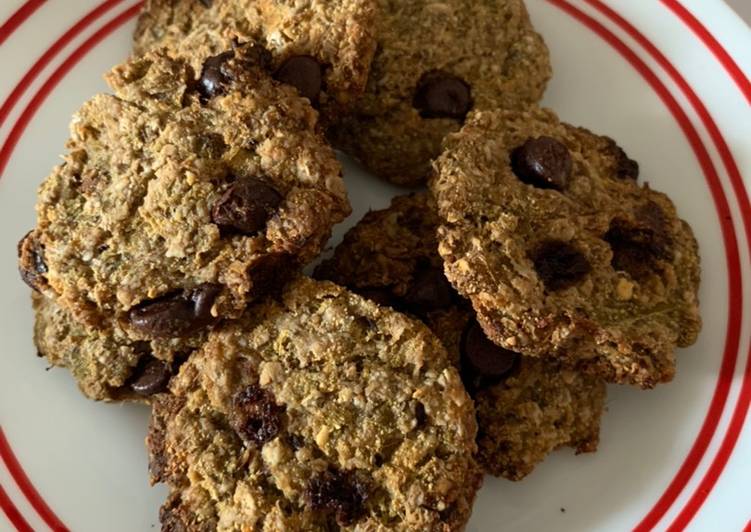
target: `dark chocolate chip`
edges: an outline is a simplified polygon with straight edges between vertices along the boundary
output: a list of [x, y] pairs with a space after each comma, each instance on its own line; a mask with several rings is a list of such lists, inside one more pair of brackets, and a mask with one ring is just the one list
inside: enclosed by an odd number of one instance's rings
[[435, 70], [425, 73], [419, 80], [413, 100], [413, 107], [418, 110], [422, 118], [451, 118], [463, 121], [473, 105], [470, 86], [461, 78], [445, 72]]
[[246, 443], [260, 447], [277, 436], [282, 430], [284, 408], [276, 404], [273, 395], [268, 391], [255, 384], [251, 384], [236, 393], [233, 399], [232, 410], [230, 414], [230, 422], [233, 428]]
[[165, 390], [170, 379], [171, 375], [171, 368], [169, 364], [163, 361], [150, 356], [141, 360], [128, 386], [136, 393], [142, 396], [150, 396]]
[[216, 297], [220, 291], [220, 286], [212, 284], [205, 284], [187, 293], [169, 295], [155, 300], [144, 302], [130, 310], [129, 315], [130, 323], [135, 329], [152, 338], [167, 338], [184, 336], [192, 332], [195, 328], [204, 326], [210, 322], [212, 318], [210, 310]]
[[570, 287], [582, 281], [591, 272], [591, 266], [585, 255], [573, 245], [567, 242], [556, 240], [547, 240], [540, 243], [531, 254], [537, 274], [548, 290], [556, 291]]
[[633, 221], [617, 218], [612, 221], [608, 231], [604, 236], [604, 240], [609, 244], [613, 252], [612, 265], [616, 270], [628, 272], [635, 279], [641, 278], [654, 271], [657, 261], [663, 260], [670, 261], [674, 259], [673, 240], [669, 230], [668, 220], [663, 210], [655, 203], [650, 201], [636, 209]]
[[313, 476], [309, 481], [305, 493], [306, 500], [312, 510], [334, 514], [337, 524], [343, 527], [352, 525], [365, 515], [365, 504], [369, 496], [367, 484], [360, 479], [356, 473], [328, 470]]
[[231, 76], [226, 68], [226, 62], [234, 57], [234, 51], [228, 51], [209, 58], [205, 60], [200, 77], [198, 81], [198, 91], [204, 101], [206, 101], [225, 92], [226, 86], [231, 80]]
[[44, 256], [44, 248], [35, 237], [34, 232], [30, 231], [19, 242], [17, 247], [19, 260], [19, 272], [22, 279], [28, 286], [39, 292], [41, 286], [46, 282], [45, 275], [48, 271]]
[[415, 275], [412, 283], [404, 298], [404, 302], [411, 311], [419, 315], [422, 315], [430, 311], [445, 308], [452, 304], [454, 297], [454, 290], [441, 269], [437, 268], [420, 269]]
[[512, 170], [521, 181], [539, 188], [562, 190], [567, 186], [573, 167], [572, 159], [569, 151], [565, 145], [553, 138], [546, 136], [531, 138], [511, 152], [511, 162]]
[[518, 354], [501, 347], [489, 340], [477, 321], [473, 319], [466, 326], [461, 339], [461, 366], [462, 376], [466, 386], [472, 391], [501, 382], [511, 371], [515, 366], [519, 358]]
[[212, 207], [212, 221], [226, 232], [237, 232], [247, 235], [252, 235], [265, 229], [267, 221], [277, 210], [283, 199], [282, 195], [264, 181], [257, 178], [238, 178]]
[[277, 70], [274, 76], [278, 81], [291, 85], [297, 89], [301, 95], [309, 99], [311, 103], [316, 103], [319, 99], [323, 84], [323, 77], [322, 68], [316, 59], [308, 55], [296, 55], [288, 58], [283, 62]]

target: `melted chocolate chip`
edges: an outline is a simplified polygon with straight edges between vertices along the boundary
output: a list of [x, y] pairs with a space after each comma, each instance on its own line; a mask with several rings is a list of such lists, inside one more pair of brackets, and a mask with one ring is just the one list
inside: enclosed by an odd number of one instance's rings
[[521, 181], [539, 188], [562, 190], [567, 186], [573, 167], [572, 159], [569, 151], [564, 144], [553, 138], [545, 136], [531, 138], [511, 152], [511, 164], [513, 172]]
[[404, 297], [404, 302], [409, 309], [416, 314], [423, 315], [430, 311], [445, 308], [452, 304], [454, 297], [454, 290], [441, 269], [435, 268], [429, 268], [418, 271], [415, 275], [412, 284]]
[[224, 232], [237, 232], [247, 235], [252, 235], [265, 229], [267, 221], [277, 210], [283, 200], [283, 196], [264, 181], [253, 178], [239, 178], [228, 188], [212, 208], [212, 221], [220, 227]]
[[461, 78], [442, 71], [435, 70], [425, 73], [419, 80], [413, 100], [413, 107], [419, 111], [421, 118], [451, 118], [463, 121], [473, 105], [470, 86]]
[[478, 322], [473, 319], [466, 326], [461, 339], [461, 362], [462, 376], [466, 386], [472, 391], [501, 382], [511, 371], [515, 366], [519, 358], [519, 355], [497, 345], [488, 339]]
[[221, 289], [218, 285], [210, 284], [205, 284], [188, 293], [169, 295], [156, 300], [144, 302], [130, 310], [129, 315], [130, 323], [135, 329], [152, 338], [167, 338], [184, 336], [192, 332], [195, 328], [204, 326], [211, 321], [212, 317], [210, 311], [214, 301]]
[[369, 495], [367, 485], [352, 472], [345, 472], [328, 470], [311, 477], [305, 492], [305, 497], [312, 510], [334, 514], [338, 526], [348, 526], [353, 524], [365, 514], [365, 504]]
[[44, 255], [44, 248], [37, 240], [33, 231], [29, 231], [19, 242], [17, 247], [19, 260], [19, 272], [22, 279], [28, 286], [39, 292], [41, 286], [46, 282], [45, 274], [49, 271], [45, 262]]
[[579, 283], [591, 272], [591, 266], [585, 255], [570, 243], [557, 240], [548, 240], [541, 242], [533, 252], [531, 257], [538, 275], [548, 290], [555, 291], [567, 288]]
[[230, 415], [230, 422], [233, 428], [246, 443], [260, 447], [277, 436], [282, 429], [284, 408], [276, 404], [274, 397], [271, 393], [257, 385], [253, 384], [246, 387], [235, 394]]
[[130, 380], [129, 387], [137, 394], [143, 396], [150, 396], [165, 390], [172, 374], [170, 365], [164, 361], [149, 356], [141, 360]]
[[297, 89], [301, 95], [309, 99], [311, 103], [317, 103], [319, 99], [323, 84], [323, 75], [322, 68], [316, 59], [308, 55], [296, 55], [288, 58], [282, 63], [275, 73], [274, 78], [283, 83], [291, 85]]
[[205, 60], [200, 77], [198, 81], [198, 91], [204, 102], [225, 92], [227, 84], [231, 81], [231, 76], [226, 67], [226, 62], [234, 57], [234, 51], [228, 51], [209, 58]]

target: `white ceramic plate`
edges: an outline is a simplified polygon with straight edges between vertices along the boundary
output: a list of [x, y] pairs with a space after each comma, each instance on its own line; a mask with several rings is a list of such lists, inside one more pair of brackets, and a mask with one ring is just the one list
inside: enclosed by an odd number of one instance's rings
[[[567, 120], [615, 137], [642, 165], [642, 174], [654, 187], [670, 194], [697, 234], [703, 258], [702, 309], [705, 327], [696, 345], [680, 352], [676, 381], [648, 393], [611, 385], [598, 453], [576, 457], [568, 450], [558, 451], [521, 483], [487, 478], [468, 530], [550, 531], [682, 529], [734, 531], [751, 530], [751, 430], [746, 422], [751, 393], [749, 346], [751, 339], [751, 210], [746, 189], [751, 183], [751, 84], [744, 72], [751, 73], [751, 30], [720, 1], [528, 0], [533, 19], [550, 46], [555, 73], [545, 100]], [[17, 278], [15, 244], [34, 225], [34, 191], [62, 153], [70, 115], [91, 95], [106, 89], [100, 75], [127, 55], [138, 2], [131, 0], [1, 0], [0, 5], [0, 153], [0, 485], [0, 530], [136, 531], [158, 528], [158, 508], [167, 490], [148, 486], [143, 442], [149, 413], [143, 406], [105, 406], [84, 400], [64, 370], [46, 371], [45, 361], [37, 358], [31, 340], [32, 319], [28, 290]], [[355, 213], [337, 232], [338, 237], [370, 208], [384, 207], [396, 191], [344, 161]]]

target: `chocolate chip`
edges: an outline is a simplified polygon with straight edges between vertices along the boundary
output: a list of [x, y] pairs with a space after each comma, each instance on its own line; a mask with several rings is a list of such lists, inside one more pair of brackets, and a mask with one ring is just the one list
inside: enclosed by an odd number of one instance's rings
[[170, 365], [164, 361], [149, 356], [141, 360], [134, 373], [128, 386], [137, 394], [143, 396], [150, 396], [165, 390], [172, 374]]
[[591, 270], [591, 266], [585, 255], [570, 243], [557, 240], [546, 240], [539, 244], [531, 254], [537, 274], [547, 289], [554, 291], [570, 287], [582, 281]]
[[309, 99], [312, 104], [318, 102], [323, 83], [323, 75], [321, 66], [316, 59], [308, 55], [296, 55], [288, 58], [282, 63], [275, 73], [274, 77], [279, 81], [293, 86], [298, 90], [301, 95]]
[[205, 60], [200, 77], [198, 81], [198, 91], [204, 101], [206, 101], [225, 92], [226, 86], [231, 80], [231, 76], [226, 67], [226, 62], [234, 57], [234, 51], [228, 51], [209, 58]]
[[461, 360], [462, 376], [466, 386], [473, 391], [500, 382], [515, 366], [519, 355], [497, 345], [488, 339], [478, 322], [472, 319], [465, 328], [461, 340]]
[[251, 384], [236, 393], [233, 399], [232, 408], [230, 415], [230, 424], [237, 433], [246, 443], [260, 447], [277, 436], [282, 429], [284, 408], [276, 404], [274, 397], [270, 392], [255, 384]]
[[663, 260], [670, 261], [674, 258], [672, 237], [669, 231], [668, 219], [663, 210], [655, 202], [649, 201], [638, 208], [634, 214], [633, 220], [617, 218], [612, 221], [608, 231], [604, 236], [604, 240], [609, 244], [613, 252], [612, 265], [616, 270], [628, 272], [635, 279], [641, 278], [654, 271], [657, 261]]
[[411, 311], [419, 315], [423, 315], [430, 311], [445, 308], [451, 305], [453, 301], [454, 289], [446, 278], [443, 271], [438, 268], [430, 268], [419, 270], [415, 275], [412, 283], [404, 298], [404, 302]]
[[305, 493], [306, 500], [312, 510], [334, 514], [336, 521], [339, 526], [345, 527], [353, 524], [365, 514], [365, 503], [369, 496], [367, 484], [354, 473], [328, 470], [313, 476], [308, 483]]
[[187, 293], [173, 294], [155, 300], [144, 302], [130, 310], [129, 315], [130, 323], [135, 329], [152, 338], [167, 338], [185, 336], [196, 328], [204, 326], [211, 321], [212, 317], [210, 311], [214, 301], [220, 290], [219, 285], [205, 284]]
[[562, 190], [566, 187], [572, 171], [573, 165], [570, 153], [564, 144], [553, 138], [546, 136], [531, 138], [511, 152], [511, 162], [512, 170], [521, 181], [539, 188]]
[[258, 179], [245, 177], [237, 179], [214, 205], [212, 209], [212, 221], [226, 232], [237, 232], [247, 235], [252, 235], [265, 229], [267, 221], [276, 211], [283, 199], [282, 195], [264, 181]]
[[22, 279], [28, 286], [37, 291], [46, 283], [45, 274], [49, 271], [44, 258], [44, 248], [36, 239], [34, 231], [30, 231], [19, 242], [17, 247], [19, 260], [19, 272]]
[[442, 71], [435, 70], [425, 73], [419, 80], [413, 100], [413, 106], [420, 112], [420, 116], [424, 118], [451, 118], [463, 121], [473, 104], [471, 93], [471, 88], [463, 79]]

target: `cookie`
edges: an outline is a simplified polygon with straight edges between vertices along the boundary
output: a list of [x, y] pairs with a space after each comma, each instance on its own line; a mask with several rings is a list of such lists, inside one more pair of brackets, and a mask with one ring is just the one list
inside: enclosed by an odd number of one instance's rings
[[329, 132], [336, 145], [358, 159], [372, 172], [397, 184], [416, 185], [425, 181], [430, 170], [430, 161], [441, 153], [442, 137], [460, 128], [468, 112], [473, 109], [518, 108], [540, 100], [551, 73], [548, 51], [541, 37], [534, 31], [522, 0], [446, 0], [442, 1], [418, 0], [412, 1], [380, 0], [380, 14], [377, 24], [378, 45], [365, 93], [352, 112]]
[[137, 55], [164, 45], [189, 60], [196, 73], [200, 73], [206, 59], [225, 51], [231, 42], [257, 42], [270, 52], [272, 69], [276, 78], [294, 86], [319, 109], [328, 122], [347, 110], [364, 90], [375, 45], [373, 30], [377, 7], [375, 0], [317, 0], [310, 2], [297, 2], [290, 0], [261, 0], [250, 2], [239, 0], [147, 0], [137, 24], [134, 39], [134, 50]]
[[106, 329], [114, 323], [135, 340], [182, 338], [218, 319], [238, 317], [249, 302], [271, 289], [319, 253], [334, 226], [350, 212], [338, 161], [320, 133], [316, 113], [294, 89], [270, 79], [263, 68], [265, 52], [250, 44], [214, 57], [197, 85], [186, 62], [159, 51], [117, 66], [107, 77], [116, 94], [95, 96], [74, 116], [65, 161], [41, 184], [37, 204], [38, 226], [19, 244], [21, 276], [88, 326]]
[[162, 530], [462, 530], [482, 477], [474, 460], [476, 427], [472, 403], [438, 339], [423, 325], [389, 309], [382, 308], [335, 285], [303, 278], [293, 281], [278, 300], [271, 299], [252, 308], [242, 319], [212, 331], [206, 344], [184, 364], [170, 385], [171, 394], [160, 396], [155, 403], [148, 441], [152, 479], [170, 484], [171, 493], [161, 512]]
[[179, 366], [205, 338], [205, 333], [198, 332], [190, 337], [177, 340], [131, 341], [122, 332], [112, 328], [105, 330], [89, 329], [77, 322], [72, 315], [49, 298], [33, 292], [32, 298], [35, 315], [34, 340], [39, 355], [43, 357], [54, 367], [66, 368], [74, 378], [83, 394], [90, 399], [108, 402], [128, 401], [149, 402], [155, 395], [165, 391], [168, 382]]
[[440, 217], [439, 251], [445, 262], [447, 276], [460, 293], [470, 299], [485, 332], [495, 343], [526, 355], [554, 357], [611, 381], [649, 388], [672, 379], [675, 371], [675, 348], [693, 344], [701, 327], [697, 295], [700, 275], [698, 247], [689, 225], [679, 218], [669, 197], [637, 182], [639, 167], [612, 139], [560, 122], [552, 111], [534, 108], [523, 112], [481, 112], [472, 117], [461, 131], [447, 139], [445, 152], [436, 162], [431, 188], [436, 198]]
[[486, 472], [513, 480], [522, 479], [552, 451], [562, 446], [571, 446], [579, 452], [595, 452], [599, 439], [599, 430], [605, 395], [605, 384], [599, 377], [581, 374], [552, 361], [520, 356], [497, 346], [488, 340], [477, 323], [470, 305], [455, 293], [443, 274], [442, 261], [438, 253], [436, 232], [439, 222], [435, 208], [426, 194], [396, 197], [388, 209], [370, 212], [347, 234], [330, 259], [318, 266], [316, 276], [337, 282], [377, 302], [420, 317], [443, 342], [454, 365], [460, 369], [465, 385], [474, 398], [477, 411], [479, 460]]

